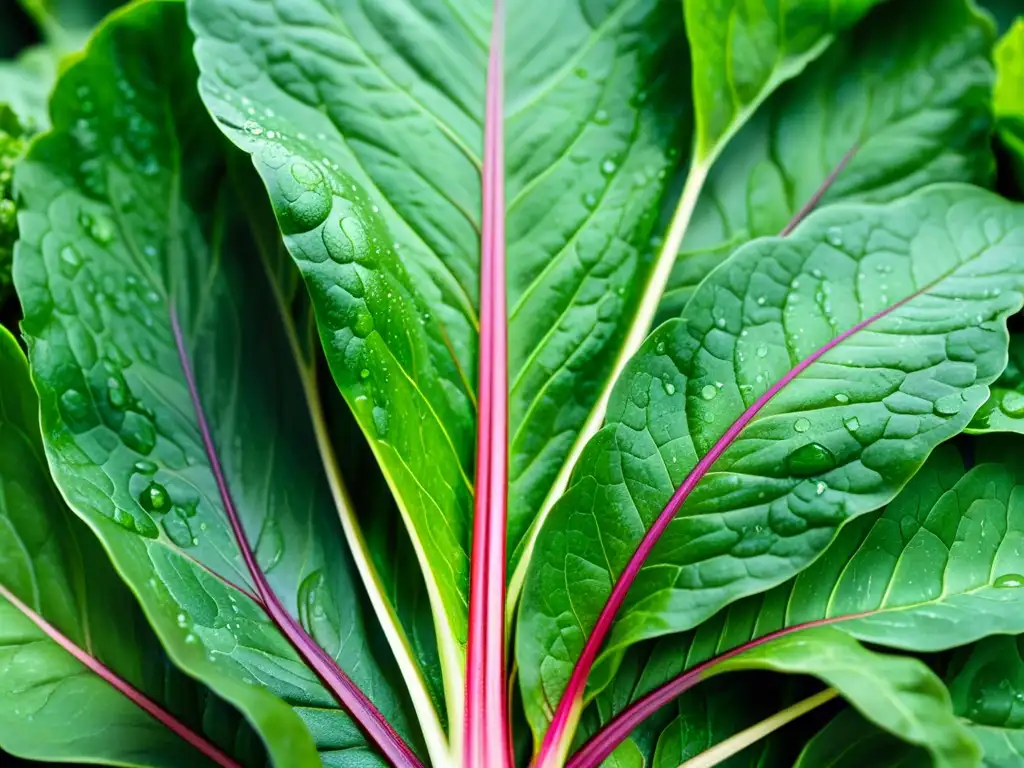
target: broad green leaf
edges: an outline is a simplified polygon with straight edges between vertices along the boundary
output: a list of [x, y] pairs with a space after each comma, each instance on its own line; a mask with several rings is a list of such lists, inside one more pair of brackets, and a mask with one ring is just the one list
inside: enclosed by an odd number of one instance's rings
[[922, 15], [919, 0], [896, 0], [880, 5], [851, 30], [840, 35], [835, 43], [797, 78], [779, 88], [751, 118], [714, 163], [700, 196], [659, 311], [661, 318], [677, 317], [699, 282], [735, 248], [756, 237], [778, 234], [837, 170], [820, 203], [848, 200], [880, 202], [896, 199], [930, 182], [959, 181], [988, 185], [994, 173], [990, 145], [992, 79], [991, 50], [993, 39], [991, 24], [966, 0], [935, 0]]
[[826, 49], [838, 32], [852, 25], [875, 4], [878, 0], [803, 0], [799, 2], [779, 3], [762, 0], [690, 0], [683, 4], [693, 59], [693, 87], [696, 128], [694, 163], [701, 164], [713, 157], [777, 86], [797, 75]]
[[1018, 768], [1024, 765], [1024, 637], [990, 637], [961, 652], [954, 660], [947, 674], [947, 680], [957, 713], [969, 722], [971, 730], [982, 745], [984, 753], [984, 763], [987, 768]]
[[[95, 34], [85, 55], [61, 76], [51, 106], [54, 130], [36, 140], [16, 173], [21, 236], [15, 256], [15, 284], [25, 312], [23, 326], [40, 401], [43, 437], [57, 484], [73, 510], [95, 529], [174, 662], [236, 705], [254, 724], [274, 754], [285, 753], [290, 767], [319, 763], [311, 738], [327, 762], [373, 761], [362, 736], [250, 596], [252, 586], [229, 525], [202, 442], [168, 318], [173, 306], [180, 317], [203, 403], [236, 505], [262, 569], [284, 605], [406, 738], [414, 738], [390, 669], [376, 659], [362, 615], [360, 589], [318, 447], [304, 388], [305, 371], [272, 266], [260, 265], [260, 232], [251, 233], [231, 181], [251, 189], [252, 178], [229, 178], [226, 149], [198, 100], [189, 34], [180, 2], [143, 2], [116, 14]], [[266, 690], [293, 707], [269, 724]]]
[[[983, 753], [983, 765], [987, 768], [1018, 768], [1024, 765], [1024, 642], [1021, 637], [988, 637], [954, 656], [945, 676], [955, 711], [981, 745]], [[860, 768], [867, 765], [892, 765], [901, 768], [925, 768], [929, 763], [924, 750], [901, 743], [850, 709], [841, 713], [807, 744], [795, 768]]]
[[[347, 0], [291, 2], [284, 14], [248, 0], [217, 0], [190, 5], [205, 102], [229, 137], [251, 155], [267, 186], [286, 240], [310, 289], [331, 371], [383, 467], [411, 535], [439, 626], [449, 708], [459, 719], [467, 610], [476, 343], [484, 81], [491, 3], [379, 2], [369, 6]], [[677, 6], [646, 0], [586, 7], [563, 4], [554, 15], [549, 3], [532, 0], [508, 15], [506, 42], [506, 106], [511, 398], [510, 556], [523, 538], [558, 473], [609, 372], [636, 299], [654, 218], [676, 151], [685, 141], [681, 15]]]
[[1006, 368], [992, 387], [989, 399], [979, 411], [969, 426], [967, 431], [978, 434], [990, 432], [1024, 432], [1024, 335], [1013, 333], [1010, 340], [1009, 351], [1009, 358]]
[[996, 82], [993, 105], [997, 123], [997, 134], [1009, 154], [1016, 173], [1017, 188], [1024, 187], [1024, 18], [1019, 18], [998, 42], [994, 52], [996, 71]]
[[[178, 671], [163, 654], [130, 592], [119, 580], [93, 533], [67, 509], [51, 480], [39, 432], [38, 406], [25, 357], [12, 336], [0, 327], [0, 537], [0, 584], [57, 628], [70, 641], [114, 670], [119, 676], [245, 764], [256, 765], [266, 762], [259, 739], [235, 711]], [[183, 765], [214, 765], [209, 760], [64, 651], [12, 604], [0, 597], [0, 747], [21, 757], [47, 761], [88, 762], [173, 768]]]
[[[785, 582], [821, 554], [843, 523], [890, 501], [939, 443], [961, 431], [988, 396], [988, 386], [1004, 367], [1008, 340], [1005, 319], [1020, 308], [1024, 261], [1024, 210], [982, 189], [940, 184], [888, 205], [836, 205], [812, 215], [788, 237], [757, 240], [741, 249], [702, 284], [681, 318], [664, 324], [646, 342], [617, 385], [606, 425], [585, 450], [570, 486], [543, 530], [520, 611], [516, 651], [526, 706], [535, 731], [541, 733], [615, 579], [668, 499], [711, 449], [725, 450], [703, 476], [643, 567], [611, 633], [590, 692], [604, 687], [624, 649], [641, 640], [695, 627], [733, 601]], [[798, 376], [747, 415], [748, 423], [736, 432], [737, 419], [802, 361], [810, 361]]]
[[[899, 740], [867, 719], [852, 707], [841, 712], [807, 743], [793, 768], [863, 768], [867, 766], [884, 766], [888, 768], [927, 768], [933, 764], [926, 750]], [[998, 768], [1011, 768], [1007, 765]]]
[[840, 692], [864, 717], [908, 743], [924, 748], [930, 753], [936, 768], [957, 766], [968, 768], [979, 764], [980, 750], [970, 731], [954, 714], [950, 695], [942, 681], [919, 659], [870, 652], [854, 639], [834, 628], [818, 627], [777, 639], [715, 665], [708, 675], [752, 669], [765, 669], [792, 674], [812, 674]]

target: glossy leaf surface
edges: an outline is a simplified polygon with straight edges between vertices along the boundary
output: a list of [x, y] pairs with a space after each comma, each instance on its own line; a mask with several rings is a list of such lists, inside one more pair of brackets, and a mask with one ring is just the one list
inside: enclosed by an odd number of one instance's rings
[[698, 283], [734, 249], [755, 237], [778, 235], [832, 173], [839, 171], [818, 205], [847, 200], [880, 202], [894, 200], [928, 183], [950, 181], [990, 184], [993, 170], [990, 150], [992, 71], [991, 61], [992, 27], [964, 0], [937, 0], [923, 16], [916, 0], [897, 0], [879, 5], [854, 28], [843, 33], [821, 57], [791, 82], [783, 85], [757, 110], [713, 165], [699, 199], [659, 311], [662, 319], [679, 315]]
[[[164, 655], [127, 588], [121, 582], [92, 532], [68, 510], [51, 480], [38, 427], [38, 406], [25, 357], [12, 336], [0, 327], [0, 481], [0, 584], [57, 628], [73, 643], [113, 669], [117, 674], [138, 689], [248, 765], [264, 764], [262, 744], [238, 713], [178, 671]], [[91, 762], [172, 768], [182, 765], [215, 765], [62, 649], [11, 603], [0, 596], [0, 747], [20, 757], [46, 761]]]
[[[618, 385], [607, 424], [586, 449], [571, 487], [546, 526], [521, 611], [517, 654], [526, 705], [535, 729], [541, 731], [614, 579], [665, 502], [715, 443], [728, 433], [726, 450], [699, 483], [643, 568], [612, 631], [596, 691], [604, 684], [620, 651], [638, 640], [694, 627], [728, 603], [782, 582], [825, 550], [840, 524], [891, 499], [938, 443], [961, 430], [984, 401], [1006, 358], [1005, 318], [1020, 307], [1022, 210], [981, 189], [940, 185], [888, 206], [844, 205], [817, 212], [786, 239], [766, 239], [747, 245], [703, 284], [681, 320], [668, 322], [650, 337]], [[822, 354], [736, 432], [735, 421], [797, 364]]]
[[264, 268], [227, 168], [226, 149], [199, 103], [184, 8], [180, 3], [152, 2], [135, 5], [103, 26], [83, 58], [62, 76], [52, 104], [54, 130], [36, 142], [15, 178], [24, 205], [19, 222], [22, 238], [15, 256], [15, 283], [26, 312], [23, 324], [42, 407], [43, 436], [58, 485], [73, 509], [95, 528], [174, 661], [234, 703], [252, 719], [273, 754], [287, 755], [288, 765], [318, 764], [316, 746], [327, 761], [372, 760], [363, 738], [258, 605], [214, 480], [170, 326], [171, 306], [178, 311], [204, 407], [236, 505], [260, 566], [286, 608], [331, 657], [353, 677], [401, 732], [409, 733], [404, 704], [369, 642], [355, 575], [310, 422], [296, 351], [290, 346], [271, 270]]

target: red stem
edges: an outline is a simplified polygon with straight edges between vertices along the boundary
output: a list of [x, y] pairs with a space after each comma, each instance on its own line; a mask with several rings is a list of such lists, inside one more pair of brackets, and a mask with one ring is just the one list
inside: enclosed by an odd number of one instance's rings
[[663, 706], [701, 682], [717, 674], [713, 667], [746, 651], [797, 631], [865, 617], [874, 612], [865, 612], [811, 621], [775, 631], [741, 645], [690, 669], [634, 702], [597, 732], [567, 763], [566, 768], [594, 768], [602, 763], [634, 729]]
[[20, 600], [4, 586], [0, 584], [0, 596], [8, 601], [52, 640], [85, 666], [144, 711], [216, 764], [228, 768], [241, 768], [240, 764], [203, 736], [195, 732], [187, 725], [164, 709], [109, 668], [74, 643], [39, 614]]
[[506, 695], [505, 607], [508, 450], [508, 401], [503, 122], [503, 61], [504, 13], [503, 0], [494, 0], [491, 44], [487, 78], [485, 147], [482, 172], [481, 284], [481, 322], [479, 342], [479, 395], [473, 539], [471, 567], [464, 746], [464, 768], [505, 768], [513, 765]]
[[791, 233], [796, 226], [814, 210], [826, 193], [859, 149], [859, 144], [854, 144], [844, 155], [828, 175], [815, 192], [807, 201], [801, 209], [799, 209], [779, 234], [784, 237]]
[[743, 412], [697, 464], [671, 498], [645, 535], [616, 582], [606, 603], [588, 637], [542, 743], [536, 763], [541, 766], [552, 766], [563, 747], [562, 742], [568, 735], [582, 702], [586, 680], [616, 616], [640, 570], [656, 544], [689, 495], [713, 465], [763, 407], [779, 392], [826, 353], [856, 333], [882, 318], [927, 290], [929, 285], [870, 317], [832, 339], [794, 367]]
[[180, 361], [195, 411], [198, 425], [210, 465], [230, 524], [239, 548], [261, 601], [263, 609], [338, 702], [356, 721], [369, 739], [392, 765], [404, 768], [421, 768], [420, 761], [368, 698], [338, 666], [334, 660], [314, 641], [282, 605], [259, 566], [233, 501], [201, 402], [195, 378], [176, 311], [172, 306], [170, 312], [171, 325]]

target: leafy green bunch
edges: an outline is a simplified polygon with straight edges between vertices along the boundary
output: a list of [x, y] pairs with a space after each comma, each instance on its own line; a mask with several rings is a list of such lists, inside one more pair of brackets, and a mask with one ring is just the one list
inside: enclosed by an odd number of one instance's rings
[[638, 0], [22, 0], [0, 25], [0, 221], [0, 756], [62, 764], [511, 768], [1024, 766], [1024, 20], [1017, 2], [961, 0]]

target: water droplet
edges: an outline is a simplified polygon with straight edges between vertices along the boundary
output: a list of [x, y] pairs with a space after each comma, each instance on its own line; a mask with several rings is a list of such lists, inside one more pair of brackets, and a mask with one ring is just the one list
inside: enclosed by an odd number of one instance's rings
[[756, 351], [756, 355], [761, 358], [767, 357], [768, 352], [768, 348], [766, 344], [762, 343], [757, 346]]
[[806, 418], [800, 416], [795, 422], [793, 427], [796, 432], [801, 433], [805, 432], [809, 429], [810, 425], [810, 421]]
[[185, 644], [193, 644], [196, 642], [196, 638], [194, 634], [190, 633], [184, 638]]
[[117, 410], [123, 410], [126, 406], [128, 397], [126, 393], [126, 388], [118, 378], [114, 377], [110, 377], [107, 381], [107, 389], [108, 401], [113, 408]]
[[360, 378], [365, 380], [366, 379], [370, 376], [370, 371], [365, 368], [360, 371]]
[[597, 198], [591, 193], [586, 193], [582, 199], [584, 204], [588, 209], [593, 210], [596, 206], [597, 202]]
[[826, 239], [829, 244], [835, 247], [839, 247], [842, 246], [843, 242], [842, 230], [838, 227], [832, 226], [826, 232]]
[[594, 117], [594, 122], [600, 125], [606, 125], [609, 121], [609, 116], [607, 111], [603, 109], [600, 109], [595, 112]]
[[1018, 588], [1024, 586], [1024, 576], [1014, 573], [1010, 573], [999, 576], [993, 583], [993, 586], [997, 588]]
[[709, 384], [704, 386], [701, 390], [701, 394], [702, 398], [709, 401], [715, 398], [718, 393], [718, 389], [712, 384]]
[[658, 355], [664, 354], [666, 350], [666, 346], [664, 342], [658, 342], [656, 345], [656, 351]]
[[166, 489], [160, 483], [152, 482], [146, 488], [140, 496], [139, 503], [147, 512], [158, 513], [166, 512], [170, 505], [170, 500]]
[[671, 382], [666, 381], [664, 384], [664, 388], [667, 394], [671, 396], [675, 394], [676, 390], [675, 385]]
[[725, 328], [726, 324], [726, 322], [725, 318], [721, 317], [720, 317], [716, 320], [716, 324], [718, 328]]
[[188, 624], [187, 616], [183, 613], [178, 613], [176, 618], [178, 627], [185, 628]]
[[[254, 120], [246, 120], [243, 125], [243, 130], [247, 133], [254, 136], [260, 136], [263, 132], [262, 126]], [[249, 112], [252, 113], [253, 109]]]
[[79, 391], [74, 389], [69, 389], [60, 396], [59, 403], [59, 408], [63, 419], [73, 433], [79, 433], [95, 425], [95, 414], [91, 407], [89, 399]]
[[823, 495], [827, 487], [826, 483], [819, 481], [816, 485], [816, 495]]
[[816, 475], [834, 468], [836, 464], [836, 458], [830, 450], [821, 444], [812, 442], [801, 446], [792, 452], [787, 459], [787, 468], [794, 476], [801, 477]]
[[759, 306], [763, 306], [766, 302], [766, 297], [764, 296], [761, 296], [757, 297], [756, 302]]
[[616, 163], [611, 159], [607, 159], [602, 162], [601, 169], [602, 173], [606, 175], [612, 175], [616, 171], [617, 167]]
[[1014, 417], [1024, 416], [1024, 394], [1011, 390], [1005, 392], [1000, 402], [1000, 409], [1009, 416]]
[[843, 423], [847, 430], [851, 432], [855, 432], [859, 429], [860, 425], [859, 420], [856, 416], [852, 416], [844, 419]]
[[935, 412], [941, 415], [950, 416], [956, 415], [961, 409], [963, 401], [959, 394], [955, 393], [941, 397], [935, 402], [934, 407]]
[[844, 393], [838, 393], [833, 397], [837, 402], [841, 404], [845, 404], [849, 402], [849, 396]]
[[67, 245], [60, 252], [61, 270], [66, 277], [70, 278], [74, 277], [82, 266], [82, 258], [72, 245]]

